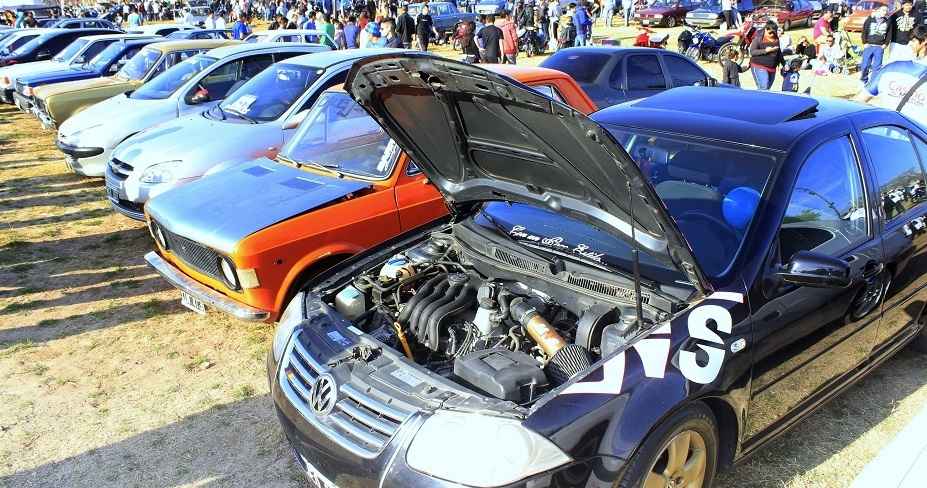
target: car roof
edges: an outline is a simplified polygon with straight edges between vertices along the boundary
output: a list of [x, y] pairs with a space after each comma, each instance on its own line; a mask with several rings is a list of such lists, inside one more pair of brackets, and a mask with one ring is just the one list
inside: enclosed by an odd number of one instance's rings
[[557, 78], [566, 79], [571, 78], [568, 74], [554, 69], [521, 65], [501, 64], [485, 64], [483, 68], [509, 77], [517, 80], [522, 83], [530, 83], [541, 80]]
[[133, 32], [151, 32], [156, 31], [161, 29], [172, 28], [187, 30], [195, 29], [197, 27], [186, 24], [177, 24], [165, 23], [163, 24], [145, 24], [141, 26], [133, 27], [130, 30]]
[[275, 30], [269, 30], [255, 31], [248, 37], [255, 36], [259, 36], [270, 35], [274, 36], [285, 35], [292, 35], [296, 34], [303, 35], [326, 35], [325, 31], [314, 29], [277, 29]]
[[116, 33], [111, 34], [101, 34], [99, 35], [85, 36], [81, 39], [94, 40], [122, 39], [143, 39], [154, 38], [157, 37], [149, 34], [134, 34]]
[[647, 98], [607, 108], [593, 114], [592, 118], [603, 125], [624, 126], [663, 131], [748, 145], [784, 152], [802, 135], [811, 129], [832, 120], [859, 112], [878, 109], [867, 105], [830, 98], [818, 99], [806, 96], [722, 87], [681, 87], [665, 91]]
[[555, 54], [566, 53], [573, 55], [578, 54], [606, 54], [613, 55], [617, 54], [650, 53], [677, 54], [673, 52], [661, 49], [642, 47], [597, 46], [595, 47], [577, 47], [558, 50]]
[[395, 53], [403, 51], [402, 49], [388, 48], [368, 48], [364, 49], [332, 50], [298, 56], [282, 61], [288, 64], [326, 68], [343, 62], [355, 60], [363, 57], [381, 54]]
[[210, 49], [227, 45], [236, 41], [224, 39], [204, 39], [202, 40], [174, 40], [160, 41], [149, 45], [148, 47], [157, 49], [163, 52], [172, 52], [190, 49]]
[[324, 46], [319, 44], [309, 43], [289, 43], [267, 42], [262, 42], [258, 43], [238, 43], [220, 47], [213, 49], [208, 52], [209, 56], [221, 59], [230, 56], [243, 53], [267, 50], [282, 50], [286, 49], [290, 50], [300, 47], [310, 48], [314, 47], [319, 48]]

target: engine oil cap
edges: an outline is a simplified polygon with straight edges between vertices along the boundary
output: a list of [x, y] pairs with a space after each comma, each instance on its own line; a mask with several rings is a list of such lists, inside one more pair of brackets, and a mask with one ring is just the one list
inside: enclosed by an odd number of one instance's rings
[[451, 285], [461, 285], [467, 283], [469, 279], [468, 275], [461, 273], [453, 273], [448, 276], [448, 280]]

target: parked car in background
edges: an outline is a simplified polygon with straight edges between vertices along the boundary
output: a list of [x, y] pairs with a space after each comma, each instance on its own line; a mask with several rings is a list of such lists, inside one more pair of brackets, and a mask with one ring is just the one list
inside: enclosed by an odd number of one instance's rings
[[274, 157], [283, 145], [290, 139], [317, 99], [326, 89], [343, 83], [348, 70], [353, 62], [365, 56], [392, 51], [385, 49], [354, 49], [323, 52], [295, 57], [275, 64], [255, 76], [219, 104], [204, 112], [165, 122], [128, 138], [114, 150], [105, 174], [108, 196], [115, 211], [137, 220], [144, 220], [143, 206], [148, 199], [171, 189], [198, 179], [208, 172], [262, 157]]
[[102, 177], [116, 145], [138, 132], [170, 120], [204, 111], [219, 103], [258, 73], [272, 64], [295, 56], [328, 50], [325, 46], [286, 44], [237, 44], [218, 48], [190, 57], [130, 93], [118, 95], [91, 106], [70, 118], [59, 126], [56, 145], [65, 154], [67, 166], [76, 173], [85, 176]]
[[[721, 11], [721, 4], [720, 0], [705, 0], [698, 5], [695, 9], [686, 14], [685, 23], [689, 25], [696, 26], [700, 28], [719, 28], [724, 21]], [[742, 18], [746, 19], [754, 10], [754, 4], [753, 0], [743, 0], [738, 3], [738, 10]]]
[[887, 6], [889, 15], [901, 7], [900, 2], [896, 0], [864, 0], [853, 6], [852, 11], [844, 23], [843, 27], [846, 31], [855, 32], [861, 32], [866, 19], [870, 17], [873, 11], [882, 6]]
[[121, 68], [119, 72], [112, 76], [94, 79], [54, 84], [36, 88], [33, 92], [35, 107], [34, 112], [46, 128], [55, 128], [74, 114], [94, 104], [109, 98], [135, 89], [164, 72], [171, 67], [199, 53], [236, 42], [228, 40], [195, 40], [193, 41], [167, 41], [155, 43], [144, 47]]
[[[49, 60], [78, 38], [94, 35], [109, 34], [117, 34], [121, 32], [105, 29], [43, 29], [40, 34], [23, 43], [14, 49], [5, 48], [0, 54], [0, 67], [17, 64]], [[31, 32], [24, 36], [31, 37]]]
[[[158, 241], [158, 252], [146, 255], [147, 262], [183, 293], [183, 303], [202, 313], [208, 306], [244, 319], [275, 321], [283, 307], [307, 279], [350, 255], [447, 214], [445, 202], [412, 162], [385, 134], [380, 126], [339, 87], [327, 90], [317, 101], [296, 133], [273, 160], [261, 158], [222, 171], [154, 198], [145, 206], [152, 234]], [[549, 69], [506, 65], [487, 65], [487, 69], [506, 75], [585, 114], [596, 108], [577, 84], [565, 73]], [[229, 274], [194, 255], [202, 250], [228, 260]], [[238, 214], [238, 224], [230, 227], [220, 215], [230, 211]], [[178, 243], [193, 243], [184, 248]]]
[[110, 44], [101, 52], [91, 59], [77, 65], [65, 65], [54, 71], [48, 71], [20, 76], [16, 82], [13, 96], [16, 106], [21, 110], [28, 113], [32, 112], [34, 104], [33, 98], [35, 89], [40, 86], [91, 79], [114, 75], [120, 71], [125, 64], [145, 46], [157, 42], [162, 38], [154, 37], [144, 37], [135, 39], [122, 39]]
[[476, 14], [483, 15], [498, 15], [504, 12], [508, 9], [506, 0], [478, 0], [475, 5], [474, 9]]
[[64, 28], [68, 29], [91, 28], [99, 28], [119, 31], [121, 29], [114, 23], [108, 20], [96, 18], [62, 18], [51, 23], [44, 27], [53, 28]]
[[131, 27], [126, 30], [127, 33], [138, 34], [147, 34], [163, 36], [167, 36], [172, 33], [179, 31], [193, 30], [197, 30], [198, 26], [183, 24], [144, 24], [141, 26]]
[[190, 30], [183, 30], [172, 32], [165, 37], [172, 40], [191, 39], [232, 39], [232, 34], [230, 29], [192, 29]]
[[634, 12], [635, 19], [642, 25], [647, 26], [673, 27], [684, 22], [687, 14], [700, 6], [699, 0], [657, 0], [646, 8]]
[[773, 20], [786, 31], [799, 24], [807, 27], [811, 27], [814, 10], [808, 0], [762, 0], [757, 6], [753, 14], [755, 21], [759, 23], [764, 23], [769, 20]]
[[[464, 12], [458, 9], [457, 5], [451, 2], [429, 2], [428, 4], [435, 29], [438, 33], [437, 42], [445, 42], [454, 31], [458, 23], [465, 21], [474, 21], [478, 18], [478, 13], [472, 13]], [[416, 18], [424, 4], [420, 3], [412, 3], [408, 5], [409, 16]]]
[[808, 0], [808, 2], [811, 6], [813, 11], [812, 19], [815, 20], [821, 16], [823, 12], [823, 2], [820, 0]]
[[106, 34], [79, 38], [57, 54], [50, 60], [27, 63], [0, 68], [0, 102], [12, 104], [16, 81], [20, 75], [34, 75], [48, 71], [57, 71], [66, 66], [77, 67], [92, 59], [112, 43], [122, 39], [135, 39], [146, 38], [141, 35], [117, 34]]
[[286, 306], [267, 357], [267, 374], [276, 414], [300, 468], [314, 486], [437, 487], [711, 487], [716, 473], [751, 455], [911, 343], [927, 350], [925, 267], [927, 256], [927, 202], [922, 196], [888, 206], [881, 195], [925, 178], [927, 133], [896, 112], [830, 98], [820, 99], [767, 92], [686, 87], [601, 110], [588, 117], [570, 112], [477, 66], [404, 54], [359, 61], [345, 86], [446, 197], [454, 218], [402, 234], [319, 275]]
[[286, 42], [293, 43], [317, 43], [335, 46], [334, 40], [328, 34], [321, 30], [301, 29], [281, 29], [277, 30], [260, 31], [254, 32], [242, 41], [249, 43]]
[[708, 86], [718, 84], [707, 72], [690, 59], [670, 51], [645, 48], [602, 47], [561, 49], [542, 62], [540, 66], [563, 71], [575, 79], [598, 107], [603, 108], [630, 100], [647, 97], [673, 87], [700, 85]]

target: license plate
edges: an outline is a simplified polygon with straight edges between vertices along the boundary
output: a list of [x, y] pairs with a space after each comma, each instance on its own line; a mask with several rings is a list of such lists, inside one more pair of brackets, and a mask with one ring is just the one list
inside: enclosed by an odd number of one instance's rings
[[191, 295], [181, 290], [181, 304], [191, 310], [197, 313], [202, 315], [206, 315], [206, 307], [204, 303]]
[[297, 453], [297, 455], [302, 462], [302, 465], [306, 467], [306, 474], [308, 482], [310, 488], [339, 488], [334, 483], [330, 481], [323, 475], [310, 463], [301, 455]]
[[106, 189], [107, 195], [110, 200], [117, 201], [119, 200], [119, 191], [115, 189], [107, 187]]

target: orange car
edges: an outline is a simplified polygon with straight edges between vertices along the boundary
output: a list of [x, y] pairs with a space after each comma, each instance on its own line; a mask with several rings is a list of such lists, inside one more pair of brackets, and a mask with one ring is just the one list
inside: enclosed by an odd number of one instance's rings
[[[319, 97], [295, 135], [274, 160], [264, 158], [235, 166], [172, 190], [149, 201], [145, 208], [150, 230], [157, 244], [157, 251], [146, 254], [146, 261], [181, 292], [182, 304], [202, 314], [211, 307], [243, 319], [275, 321], [292, 294], [314, 275], [354, 254], [447, 214], [447, 208], [441, 196], [376, 122], [341, 89], [331, 89]], [[487, 68], [517, 80], [588, 115], [597, 107], [569, 75], [546, 68], [494, 65]]]
[[844, 30], [851, 32], [861, 32], [864, 24], [866, 20], [871, 14], [875, 10], [879, 7], [884, 5], [888, 6], [888, 15], [890, 15], [900, 7], [900, 2], [896, 0], [864, 0], [853, 6], [853, 11], [844, 23]]

